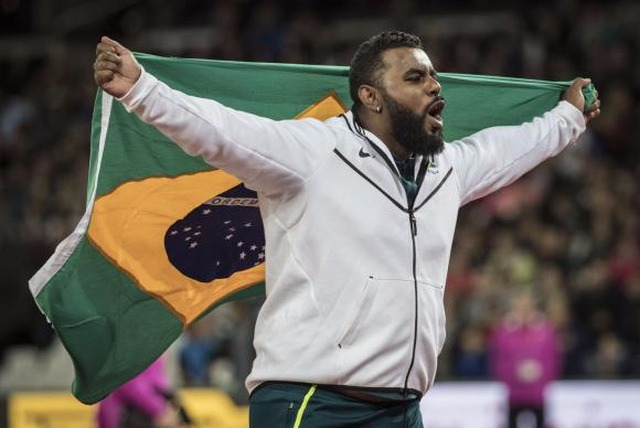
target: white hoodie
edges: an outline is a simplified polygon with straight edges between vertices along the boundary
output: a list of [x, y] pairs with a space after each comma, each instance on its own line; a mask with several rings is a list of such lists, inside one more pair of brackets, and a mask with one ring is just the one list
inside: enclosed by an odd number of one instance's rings
[[586, 129], [582, 113], [565, 100], [541, 117], [520, 126], [490, 128], [448, 145], [432, 164], [418, 156], [415, 171], [426, 170], [413, 207], [408, 206], [407, 197], [389, 149], [375, 135], [356, 126], [351, 113], [322, 122], [314, 119], [275, 121], [227, 108], [212, 100], [188, 96], [170, 88], [144, 71], [135, 86], [121, 100], [125, 107], [167, 135], [191, 155], [203, 157], [205, 161], [240, 178], [248, 188], [257, 190], [266, 238], [266, 300], [258, 317], [254, 344], [257, 356], [246, 384], [250, 391], [264, 381], [284, 381], [383, 388], [411, 389], [424, 394], [432, 384], [436, 373], [437, 358], [445, 339], [444, 287], [458, 209], [464, 204], [506, 186], [550, 156], [557, 155]]

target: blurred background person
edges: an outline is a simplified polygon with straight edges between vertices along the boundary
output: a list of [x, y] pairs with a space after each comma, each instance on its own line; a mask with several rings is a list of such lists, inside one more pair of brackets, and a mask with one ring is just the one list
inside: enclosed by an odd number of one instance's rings
[[503, 320], [494, 330], [491, 337], [490, 364], [492, 375], [507, 386], [509, 397], [509, 428], [520, 428], [533, 426], [522, 422], [527, 418], [534, 419], [536, 428], [544, 428], [544, 391], [548, 384], [559, 377], [561, 369], [561, 355], [559, 345], [559, 339], [554, 326], [537, 306], [535, 299], [529, 290], [517, 292], [511, 299], [509, 309]]
[[188, 419], [184, 410], [180, 411], [180, 407], [175, 404], [173, 391], [166, 373], [164, 357], [160, 357], [145, 370], [137, 376], [116, 389], [98, 404], [97, 419], [98, 428], [180, 428]]

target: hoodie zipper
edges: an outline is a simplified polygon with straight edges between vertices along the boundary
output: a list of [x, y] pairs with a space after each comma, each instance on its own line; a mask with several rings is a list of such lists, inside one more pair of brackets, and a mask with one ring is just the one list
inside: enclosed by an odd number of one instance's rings
[[[416, 178], [416, 187], [415, 194], [411, 199], [407, 194], [408, 213], [411, 232], [412, 250], [412, 272], [414, 287], [414, 315], [413, 338], [410, 363], [404, 381], [404, 387], [405, 395], [408, 391], [408, 383], [412, 369], [414, 365], [417, 345], [418, 329], [419, 304], [418, 293], [417, 270], [417, 220], [415, 214], [416, 209], [415, 204], [428, 167], [430, 162], [423, 159], [419, 168]], [[402, 180], [401, 175], [398, 179]], [[421, 204], [418, 208], [422, 206]]]
[[405, 395], [408, 391], [408, 381], [414, 364], [417, 344], [418, 328], [418, 294], [417, 271], [417, 246], [416, 242], [417, 230], [417, 222], [414, 210], [414, 204], [412, 201], [409, 207], [409, 218], [411, 231], [412, 251], [412, 272], [414, 287], [414, 314], [413, 339], [410, 363], [405, 377], [404, 386]]
[[417, 223], [413, 210], [411, 210], [410, 212], [409, 210], [410, 221], [412, 234], [414, 237], [417, 236]]
[[412, 272], [414, 284], [414, 333], [411, 360], [405, 379], [404, 385], [405, 395], [408, 391], [408, 382], [415, 360], [415, 355], [417, 346], [419, 305], [418, 304], [417, 260], [417, 221], [415, 215], [415, 211], [425, 205], [440, 189], [448, 179], [453, 171], [451, 167], [441, 181], [425, 199], [421, 204], [415, 207], [415, 202], [422, 183], [425, 171], [419, 171], [418, 176], [418, 188], [416, 192], [416, 198], [412, 201], [408, 201], [409, 205], [408, 211], [411, 231], [412, 247]]
[[[414, 315], [413, 338], [410, 363], [405, 377], [403, 389], [405, 396], [408, 392], [408, 381], [415, 362], [415, 357], [417, 345], [418, 327], [418, 313], [419, 315], [417, 272], [417, 246], [416, 242], [417, 230], [417, 220], [415, 216], [415, 203], [425, 176], [429, 163], [426, 159], [423, 159], [417, 175], [415, 195], [410, 199], [409, 195], [405, 193], [407, 197], [407, 203], [412, 244], [412, 273], [414, 285]], [[391, 169], [396, 177], [400, 182], [403, 188], [402, 182], [403, 178], [398, 169], [380, 148], [369, 139], [367, 138], [370, 144], [378, 153]], [[417, 207], [420, 208], [424, 203]], [[427, 199], [431, 198], [432, 194]]]

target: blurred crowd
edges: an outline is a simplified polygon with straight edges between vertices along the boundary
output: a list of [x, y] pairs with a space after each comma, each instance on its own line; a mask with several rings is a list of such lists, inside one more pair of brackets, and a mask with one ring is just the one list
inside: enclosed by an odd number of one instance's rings
[[[91, 56], [98, 36], [105, 32], [141, 52], [222, 59], [347, 65], [358, 42], [380, 30], [394, 28], [419, 33], [438, 71], [497, 75], [550, 80], [569, 80], [578, 75], [592, 77], [603, 103], [603, 113], [577, 145], [500, 192], [461, 209], [446, 292], [449, 337], [440, 360], [440, 378], [490, 379], [490, 334], [500, 322], [512, 296], [524, 290], [536, 296], [538, 306], [559, 333], [562, 378], [640, 378], [640, 227], [638, 218], [640, 169], [640, 4], [632, 0], [603, 2], [571, 0], [538, 3], [470, 0], [450, 1], [445, 7], [434, 1], [411, 1], [259, 0], [163, 2], [151, 0], [119, 3], [130, 5], [88, 28], [80, 26], [69, 33], [48, 34], [60, 43], [52, 54], [0, 59], [0, 279], [0, 300], [4, 321], [0, 326], [0, 353], [13, 344], [27, 342], [46, 348], [52, 333], [31, 301], [26, 282], [76, 224], [84, 211], [91, 118], [95, 88], [92, 81]], [[191, 384], [225, 383], [236, 390], [251, 361], [250, 325], [239, 335], [236, 326], [251, 323], [259, 303], [230, 304], [220, 317], [204, 318], [207, 325], [190, 330], [180, 342], [184, 349], [184, 382]], [[10, 31], [25, 36], [38, 30], [28, 21], [14, 21], [0, 32], [0, 41]], [[188, 371], [204, 364], [205, 372]]]

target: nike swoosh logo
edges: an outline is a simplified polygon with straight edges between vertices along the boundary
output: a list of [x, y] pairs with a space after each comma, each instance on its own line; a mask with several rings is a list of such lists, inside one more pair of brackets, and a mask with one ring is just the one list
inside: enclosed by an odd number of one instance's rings
[[360, 148], [359, 153], [358, 153], [361, 158], [371, 157], [371, 154], [367, 152], [364, 151], [363, 148]]

